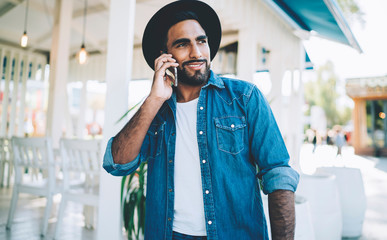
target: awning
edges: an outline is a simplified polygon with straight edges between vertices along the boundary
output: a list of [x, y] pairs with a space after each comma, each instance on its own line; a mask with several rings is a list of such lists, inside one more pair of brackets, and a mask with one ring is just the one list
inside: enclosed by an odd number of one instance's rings
[[315, 31], [319, 36], [348, 45], [359, 51], [361, 54], [362, 50], [347, 23], [336, 1], [337, 0], [263, 0], [270, 6], [294, 27], [302, 29], [306, 31]]
[[314, 69], [314, 65], [311, 61], [309, 57], [309, 56], [305, 50], [305, 70], [312, 70]]

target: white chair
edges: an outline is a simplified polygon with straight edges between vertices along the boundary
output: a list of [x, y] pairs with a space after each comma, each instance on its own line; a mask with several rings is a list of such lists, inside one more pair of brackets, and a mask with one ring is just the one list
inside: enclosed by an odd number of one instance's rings
[[47, 198], [47, 201], [42, 222], [41, 235], [44, 236], [47, 231], [48, 222], [53, 202], [53, 196], [61, 191], [60, 190], [56, 183], [54, 158], [52, 144], [50, 138], [26, 138], [12, 137], [12, 147], [14, 155], [15, 182], [13, 188], [13, 192], [7, 224], [7, 229], [11, 228], [18, 200], [19, 193], [26, 193]]
[[[62, 193], [62, 198], [59, 210], [58, 219], [55, 231], [55, 239], [59, 238], [65, 210], [67, 202], [69, 201], [81, 203], [87, 207], [88, 206], [87, 210], [93, 212], [94, 208], [90, 210], [90, 206], [94, 207], [98, 207], [99, 197], [99, 178], [101, 165], [100, 140], [61, 139], [60, 146], [60, 150], [62, 162], [63, 179], [64, 183]], [[94, 224], [86, 223], [89, 221], [90, 215], [86, 214], [85, 217], [86, 226]]]
[[7, 171], [7, 181], [6, 186], [9, 187], [10, 183], [10, 178], [12, 174], [13, 166], [12, 162], [13, 157], [10, 139], [6, 138], [0, 138], [0, 187], [1, 187], [5, 186], [4, 181], [5, 175]]

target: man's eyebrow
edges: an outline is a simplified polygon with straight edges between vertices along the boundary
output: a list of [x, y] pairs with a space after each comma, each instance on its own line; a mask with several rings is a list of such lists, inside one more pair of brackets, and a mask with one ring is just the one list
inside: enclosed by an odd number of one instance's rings
[[187, 38], [182, 38], [175, 40], [172, 44], [172, 46], [174, 46], [181, 43], [186, 43], [191, 41]]
[[[190, 39], [186, 38], [182, 38], [175, 40], [172, 44], [172, 46], [179, 45], [177, 44], [184, 43], [189, 43], [190, 41]], [[201, 35], [197, 37], [196, 40], [196, 41], [203, 40], [207, 39], [207, 36], [205, 35]]]
[[205, 35], [201, 35], [197, 37], [196, 40], [203, 40], [207, 39], [207, 36]]

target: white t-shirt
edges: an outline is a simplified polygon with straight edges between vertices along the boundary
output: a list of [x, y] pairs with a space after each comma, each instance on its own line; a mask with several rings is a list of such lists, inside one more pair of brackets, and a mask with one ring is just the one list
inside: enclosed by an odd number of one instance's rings
[[198, 98], [189, 102], [183, 103], [177, 103], [176, 116], [176, 149], [175, 154], [174, 177], [175, 198], [174, 203], [174, 210], [173, 231], [189, 235], [200, 236], [206, 236], [206, 229], [204, 211], [200, 161], [196, 132], [197, 114], [197, 108]]

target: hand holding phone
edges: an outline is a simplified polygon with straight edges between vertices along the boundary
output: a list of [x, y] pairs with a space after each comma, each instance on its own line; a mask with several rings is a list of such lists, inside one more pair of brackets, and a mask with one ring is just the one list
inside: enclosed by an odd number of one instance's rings
[[178, 85], [177, 70], [177, 68], [176, 67], [172, 67], [167, 69], [166, 70], [166, 76], [169, 76], [172, 80], [173, 78], [173, 83], [176, 88]]

